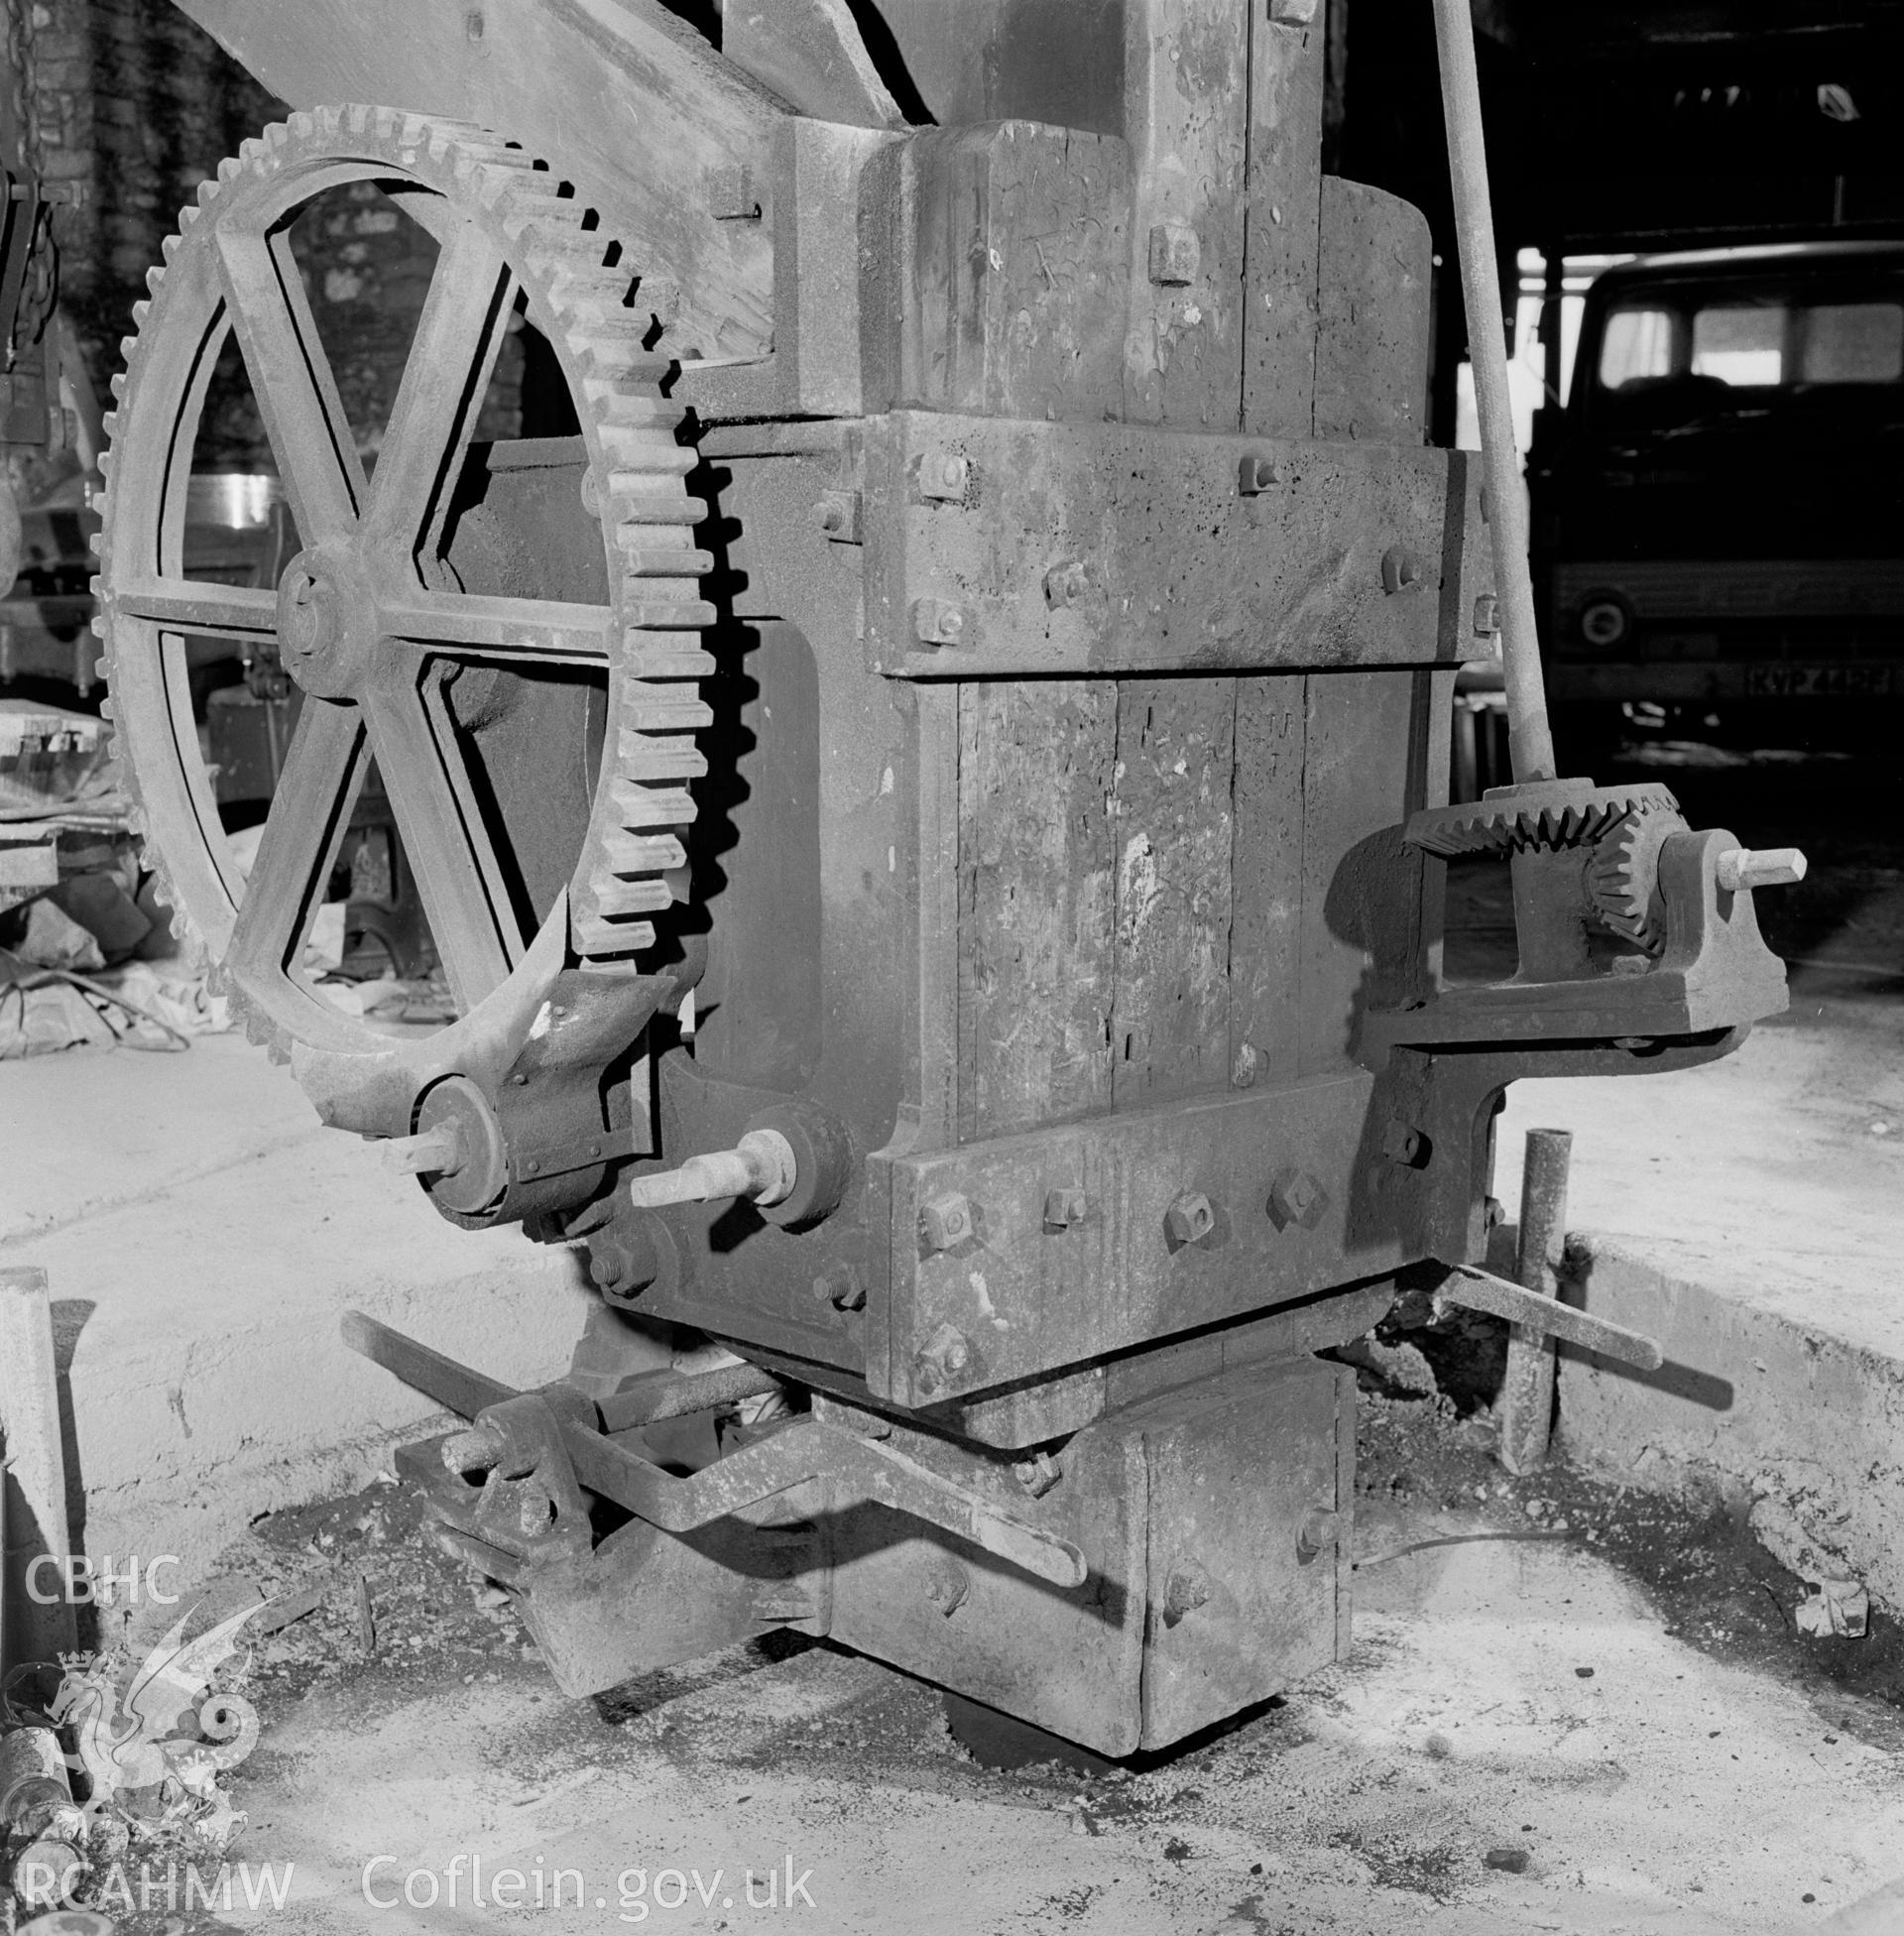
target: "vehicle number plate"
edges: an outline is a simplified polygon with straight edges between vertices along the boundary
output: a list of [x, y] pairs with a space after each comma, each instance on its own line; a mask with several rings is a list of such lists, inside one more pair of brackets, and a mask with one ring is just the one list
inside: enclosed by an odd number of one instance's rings
[[1744, 692], [1750, 697], [1812, 696], [1854, 697], [1889, 695], [1894, 689], [1892, 666], [1885, 665], [1813, 666], [1782, 664], [1746, 667]]

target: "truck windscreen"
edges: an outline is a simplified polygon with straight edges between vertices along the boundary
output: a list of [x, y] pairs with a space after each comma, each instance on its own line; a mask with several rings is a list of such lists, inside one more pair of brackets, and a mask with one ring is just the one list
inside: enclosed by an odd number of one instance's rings
[[1866, 406], [1880, 401], [1870, 393], [1888, 387], [1904, 409], [1904, 282], [1862, 280], [1852, 289], [1738, 284], [1670, 286], [1624, 295], [1606, 312], [1594, 373], [1597, 404], [1608, 414], [1628, 421], [1657, 407], [1674, 416], [1763, 408], [1806, 393], [1857, 391]]

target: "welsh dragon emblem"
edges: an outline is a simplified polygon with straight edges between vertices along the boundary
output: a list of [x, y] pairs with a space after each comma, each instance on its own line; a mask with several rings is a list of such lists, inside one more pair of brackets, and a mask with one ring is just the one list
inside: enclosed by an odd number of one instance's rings
[[213, 1690], [217, 1671], [238, 1649], [240, 1630], [266, 1605], [261, 1600], [186, 1641], [183, 1634], [196, 1609], [188, 1610], [149, 1651], [127, 1684], [123, 1662], [111, 1654], [61, 1654], [60, 1685], [43, 1715], [27, 1715], [7, 1702], [7, 1718], [70, 1731], [75, 1750], [64, 1756], [69, 1767], [87, 1778], [86, 1816], [96, 1820], [109, 1813], [125, 1814], [135, 1791], [161, 1791], [169, 1780], [198, 1828], [223, 1836], [238, 1822], [214, 1783], [217, 1774], [243, 1760], [256, 1745], [261, 1727], [254, 1707], [240, 1695]]

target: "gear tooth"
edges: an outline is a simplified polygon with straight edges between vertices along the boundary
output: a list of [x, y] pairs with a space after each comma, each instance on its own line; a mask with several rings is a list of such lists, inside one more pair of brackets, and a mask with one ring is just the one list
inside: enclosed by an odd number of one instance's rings
[[95, 600], [102, 596], [103, 588], [103, 579], [96, 573], [89, 578], [88, 585], [88, 591]]
[[110, 448], [103, 448], [97, 454], [97, 463], [102, 479], [109, 482], [116, 463], [116, 452]]
[[180, 245], [180, 237], [176, 234], [169, 234], [162, 238], [161, 246], [163, 255], [167, 264], [176, 256]]
[[283, 130], [279, 140], [290, 137], [302, 141], [310, 139], [315, 131], [316, 124], [311, 111], [304, 109], [294, 110], [284, 124], [278, 124]]
[[129, 362], [137, 347], [137, 336], [129, 335], [121, 338], [119, 347], [122, 360]]
[[344, 110], [344, 124], [348, 132], [354, 135], [361, 135], [367, 132], [371, 123], [372, 109], [364, 104], [351, 104]]
[[195, 196], [199, 212], [203, 211], [216, 197], [219, 191], [220, 182], [213, 176], [200, 182], [195, 190]]
[[238, 157], [226, 157], [217, 165], [217, 179], [220, 183], [228, 183], [235, 180], [243, 171], [246, 162]]
[[326, 136], [333, 135], [339, 131], [343, 120], [343, 112], [338, 106], [325, 104], [318, 107], [311, 112], [318, 132]]
[[202, 211], [195, 202], [185, 204], [180, 207], [178, 215], [178, 226], [181, 240], [183, 232], [189, 229], [199, 218]]
[[[112, 721], [117, 717], [113, 698], [108, 694], [101, 698], [99, 715], [103, 720]], [[97, 675], [104, 677], [108, 675], [111, 669], [108, 658], [103, 655], [95, 662], [94, 670]]]
[[126, 384], [126, 378], [124, 370], [113, 372], [109, 379], [109, 389], [116, 402], [123, 402]]

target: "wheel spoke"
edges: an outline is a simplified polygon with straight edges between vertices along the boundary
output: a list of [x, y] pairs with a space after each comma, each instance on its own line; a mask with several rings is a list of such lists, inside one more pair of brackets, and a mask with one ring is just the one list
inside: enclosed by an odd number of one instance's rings
[[125, 615], [157, 622], [192, 633], [255, 642], [275, 636], [278, 598], [273, 590], [162, 577], [137, 580], [120, 591], [117, 608]]
[[549, 600], [478, 595], [418, 593], [391, 600], [380, 612], [383, 629], [389, 636], [447, 649], [467, 648], [473, 655], [601, 664], [607, 660], [616, 629], [615, 615], [605, 606]]
[[501, 253], [475, 222], [456, 225], [441, 247], [381, 446], [371, 487], [367, 523], [379, 537], [401, 537], [412, 551], [440, 522], [504, 338], [517, 287]]
[[238, 908], [228, 959], [242, 980], [247, 973], [280, 974], [292, 968], [335, 861], [364, 770], [364, 722], [358, 708], [306, 697], [300, 709], [253, 866]]
[[270, 236], [220, 231], [216, 237], [227, 299], [257, 402], [303, 541], [308, 544], [343, 536], [354, 527], [367, 495], [355, 441], [307, 302], [287, 229]]
[[457, 744], [443, 689], [445, 666], [426, 668], [419, 683], [414, 669], [393, 668], [366, 696], [370, 739], [444, 970], [459, 1005], [470, 1009], [504, 981], [524, 950], [507, 884]]

